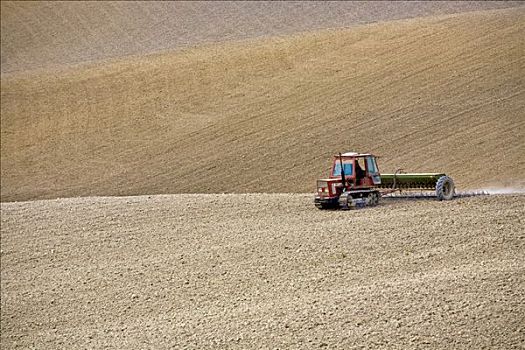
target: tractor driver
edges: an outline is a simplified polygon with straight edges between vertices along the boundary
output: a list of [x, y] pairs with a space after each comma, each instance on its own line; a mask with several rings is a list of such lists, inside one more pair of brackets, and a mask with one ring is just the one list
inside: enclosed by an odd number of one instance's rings
[[356, 167], [356, 185], [358, 185], [362, 182], [361, 181], [365, 176], [365, 172], [361, 167], [358, 160], [356, 158], [356, 163], [355, 161]]

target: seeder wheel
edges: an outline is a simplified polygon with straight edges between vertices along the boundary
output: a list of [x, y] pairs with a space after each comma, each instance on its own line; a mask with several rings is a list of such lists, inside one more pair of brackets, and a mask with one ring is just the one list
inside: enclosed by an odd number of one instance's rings
[[436, 196], [438, 200], [449, 200], [453, 198], [455, 193], [455, 186], [453, 181], [451, 177], [445, 176], [441, 176], [438, 180], [436, 184]]

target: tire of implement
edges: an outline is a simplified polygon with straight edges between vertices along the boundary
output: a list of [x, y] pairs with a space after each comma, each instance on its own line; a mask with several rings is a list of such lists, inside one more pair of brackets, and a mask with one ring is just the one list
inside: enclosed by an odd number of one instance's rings
[[455, 193], [455, 186], [453, 181], [451, 177], [445, 176], [441, 176], [438, 180], [436, 184], [436, 196], [438, 200], [449, 200], [453, 198]]

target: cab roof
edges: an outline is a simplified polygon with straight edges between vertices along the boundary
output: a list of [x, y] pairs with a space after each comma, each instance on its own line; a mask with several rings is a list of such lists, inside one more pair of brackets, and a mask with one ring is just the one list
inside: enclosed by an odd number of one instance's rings
[[[348, 152], [345, 152], [347, 153], [342, 153], [341, 156], [346, 157], [358, 157], [375, 156], [369, 153]], [[335, 155], [335, 157], [339, 157], [339, 155]]]

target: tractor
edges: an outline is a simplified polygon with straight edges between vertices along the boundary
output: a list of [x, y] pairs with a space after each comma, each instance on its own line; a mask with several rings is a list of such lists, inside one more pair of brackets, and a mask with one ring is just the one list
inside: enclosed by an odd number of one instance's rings
[[[348, 152], [334, 156], [329, 178], [317, 180], [317, 191], [314, 201], [316, 207], [320, 209], [348, 209], [365, 206], [374, 206], [378, 204], [380, 198], [393, 196], [397, 192], [399, 197], [418, 197], [413, 193], [417, 190], [423, 197], [434, 197], [440, 200], [451, 200], [455, 195], [455, 186], [452, 178], [443, 173], [401, 173], [401, 169], [392, 174], [380, 174], [376, 161], [376, 157], [369, 153], [362, 153]], [[429, 195], [428, 191], [433, 191]]]

